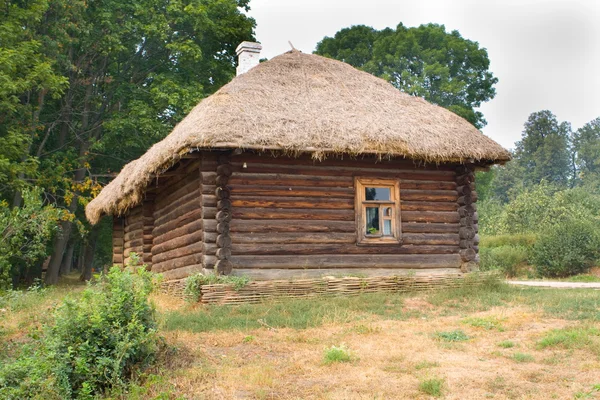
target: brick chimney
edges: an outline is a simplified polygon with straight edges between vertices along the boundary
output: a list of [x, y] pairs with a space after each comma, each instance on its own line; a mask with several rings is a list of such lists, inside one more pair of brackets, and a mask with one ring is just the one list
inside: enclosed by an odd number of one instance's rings
[[246, 72], [252, 68], [259, 64], [260, 52], [262, 48], [261, 44], [259, 43], [244, 41], [236, 48], [236, 52], [238, 56], [238, 65], [236, 71], [236, 75], [240, 75]]

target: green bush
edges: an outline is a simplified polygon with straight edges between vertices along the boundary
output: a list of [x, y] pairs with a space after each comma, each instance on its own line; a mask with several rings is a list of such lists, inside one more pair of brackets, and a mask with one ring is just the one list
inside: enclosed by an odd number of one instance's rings
[[482, 235], [480, 243], [479, 242], [480, 247], [490, 248], [494, 247], [509, 246], [516, 246], [531, 247], [535, 244], [536, 238], [536, 234], [504, 234], [502, 235], [496, 235], [488, 236]]
[[597, 261], [600, 255], [600, 233], [596, 221], [580, 218], [570, 218], [558, 224], [549, 226], [542, 232], [533, 248], [531, 260], [535, 266], [538, 274], [545, 277], [561, 277], [578, 274], [586, 271]]
[[53, 325], [46, 327], [15, 361], [0, 367], [0, 398], [73, 398], [84, 399], [125, 386], [127, 381], [140, 369], [152, 362], [158, 350], [161, 341], [157, 334], [154, 310], [147, 298], [153, 287], [151, 274], [142, 268], [136, 272], [122, 271], [114, 266], [107, 275], [102, 277], [97, 284], [89, 286], [77, 300], [67, 298], [56, 311]]
[[201, 296], [201, 288], [203, 285], [222, 284], [232, 284], [235, 291], [237, 291], [244, 287], [250, 280], [249, 277], [239, 276], [208, 274], [197, 273], [186, 278], [184, 290], [184, 294], [191, 302], [199, 301]]
[[506, 275], [511, 277], [516, 275], [519, 267], [527, 262], [529, 254], [529, 250], [527, 247], [519, 245], [501, 245], [503, 246], [489, 248], [483, 247], [480, 250], [480, 267], [482, 271], [496, 270], [500, 270]]

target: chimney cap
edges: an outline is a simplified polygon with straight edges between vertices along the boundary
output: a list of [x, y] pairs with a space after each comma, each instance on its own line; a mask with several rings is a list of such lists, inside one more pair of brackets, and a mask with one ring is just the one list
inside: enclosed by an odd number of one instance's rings
[[261, 44], [256, 42], [245, 41], [241, 43], [240, 43], [236, 49], [236, 53], [238, 56], [243, 52], [249, 52], [258, 53], [262, 50], [262, 46]]

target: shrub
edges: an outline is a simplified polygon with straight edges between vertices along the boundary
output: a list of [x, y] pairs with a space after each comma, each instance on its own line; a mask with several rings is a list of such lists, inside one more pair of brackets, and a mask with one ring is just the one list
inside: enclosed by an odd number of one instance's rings
[[238, 276], [207, 274], [197, 273], [186, 278], [184, 291], [184, 295], [191, 301], [199, 301], [201, 296], [201, 288], [203, 285], [220, 284], [232, 284], [235, 291], [242, 289], [249, 281], [250, 281], [248, 277]]
[[512, 358], [515, 362], [522, 363], [529, 362], [533, 362], [534, 360], [533, 356], [529, 355], [531, 354], [517, 352], [513, 354]]
[[578, 218], [570, 218], [558, 225], [549, 226], [540, 235], [533, 248], [531, 260], [535, 266], [538, 274], [547, 277], [559, 277], [578, 274], [584, 272], [596, 262], [600, 254], [600, 236], [597, 226], [597, 222]]
[[507, 340], [506, 340], [498, 343], [498, 346], [504, 348], [513, 348], [515, 345], [515, 343], [511, 341]]
[[510, 234], [496, 235], [488, 236], [484, 235], [481, 237], [480, 246], [483, 247], [488, 248], [506, 246], [520, 246], [528, 248], [534, 246], [536, 239], [536, 235], [530, 233], [528, 234]]
[[471, 338], [460, 329], [459, 330], [440, 332], [436, 332], [436, 337], [441, 340], [448, 342], [454, 342], [467, 341]]
[[22, 191], [24, 203], [22, 207], [11, 208], [5, 201], [0, 201], [0, 290], [10, 288], [11, 278], [20, 273], [24, 274], [32, 268], [36, 262], [47, 256], [47, 245], [57, 229], [59, 219], [66, 217], [62, 211], [50, 205], [44, 205], [41, 196], [41, 189], [35, 188]]
[[482, 271], [499, 270], [508, 276], [514, 276], [517, 274], [519, 266], [526, 264], [529, 254], [528, 248], [523, 246], [507, 245], [489, 248], [482, 247], [480, 250], [480, 267]]
[[154, 310], [146, 298], [152, 289], [152, 278], [150, 273], [141, 268], [135, 273], [114, 268], [96, 284], [89, 286], [78, 300], [66, 299], [56, 311], [53, 325], [46, 327], [41, 336], [14, 362], [0, 368], [0, 398], [90, 398], [100, 393], [124, 386], [137, 370], [144, 367], [153, 360], [160, 344], [160, 339], [157, 334]]
[[424, 380], [419, 383], [419, 390], [422, 392], [434, 397], [439, 397], [442, 395], [444, 384], [444, 380], [439, 378], [432, 378], [430, 379]]
[[348, 362], [352, 361], [352, 357], [349, 350], [346, 346], [342, 344], [341, 346], [332, 346], [325, 350], [323, 360], [324, 364], [341, 363]]

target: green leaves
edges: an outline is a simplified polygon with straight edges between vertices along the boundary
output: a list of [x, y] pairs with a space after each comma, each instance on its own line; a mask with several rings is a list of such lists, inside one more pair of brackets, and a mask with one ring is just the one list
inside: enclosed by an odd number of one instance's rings
[[408, 29], [400, 23], [395, 30], [387, 28], [381, 31], [361, 25], [343, 29], [335, 34], [334, 38], [326, 37], [317, 46], [316, 53], [343, 61], [386, 80], [399, 89], [411, 95], [423, 97], [432, 103], [440, 105], [461, 116], [479, 128], [486, 124], [482, 114], [474, 109], [494, 97], [497, 80], [489, 70], [489, 62], [487, 51], [479, 47], [478, 43], [462, 38], [458, 31], [446, 32], [444, 25], [430, 24]]

